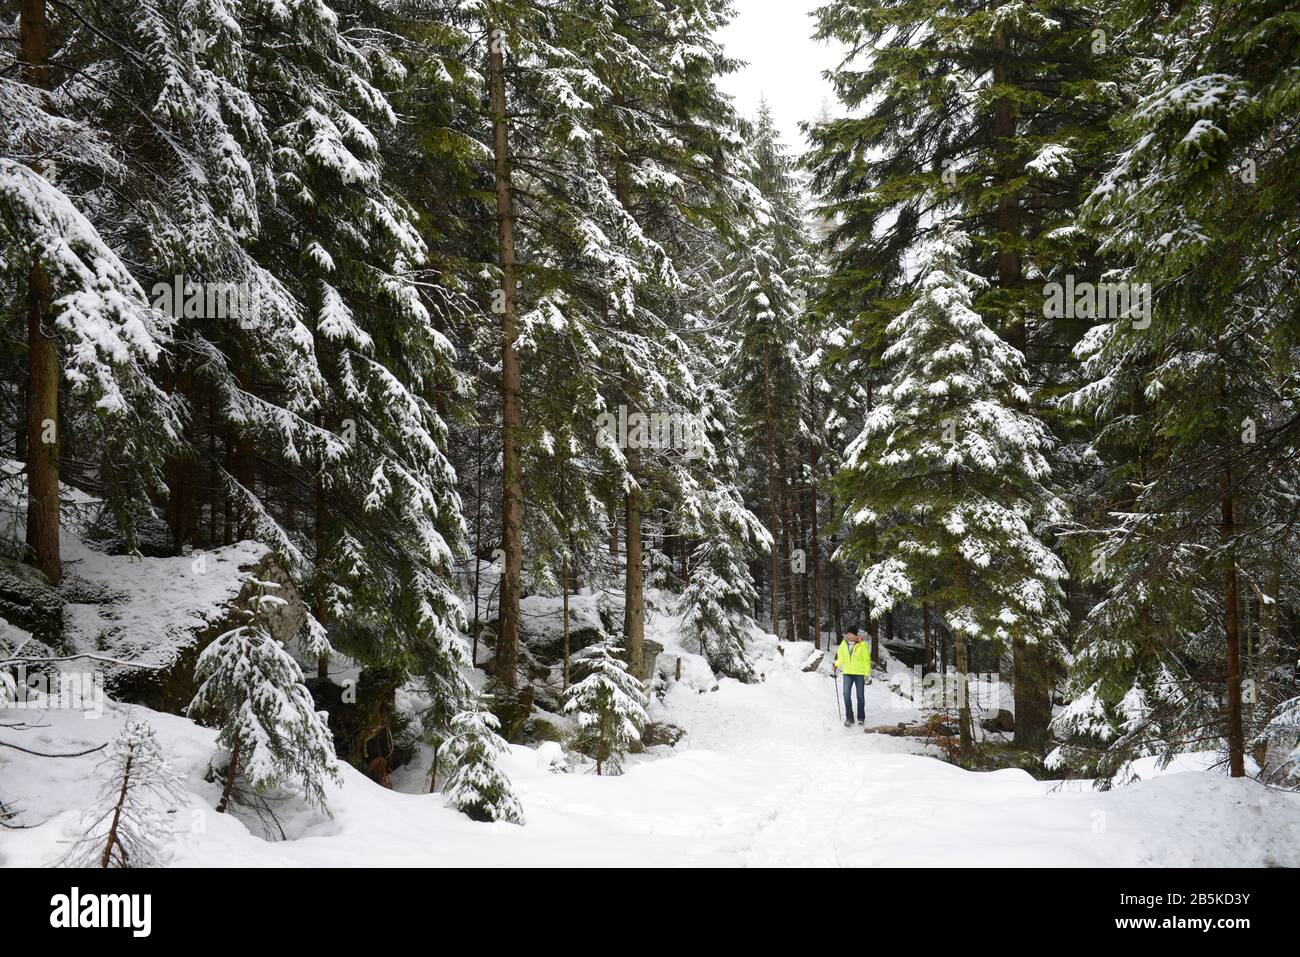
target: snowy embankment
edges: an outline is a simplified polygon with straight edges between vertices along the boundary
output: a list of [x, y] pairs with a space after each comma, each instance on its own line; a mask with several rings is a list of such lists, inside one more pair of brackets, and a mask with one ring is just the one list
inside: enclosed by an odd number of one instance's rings
[[[71, 753], [111, 739], [130, 711], [151, 721], [172, 764], [187, 775], [188, 803], [174, 814], [176, 835], [166, 852], [175, 866], [504, 865], [1300, 865], [1300, 798], [1198, 769], [1192, 760], [1120, 790], [1100, 794], [1077, 782], [1064, 787], [1035, 780], [1018, 769], [972, 774], [920, 753], [920, 742], [847, 729], [840, 724], [835, 686], [826, 672], [801, 672], [810, 646], [788, 643], [780, 655], [770, 639], [760, 647], [763, 683], [748, 686], [724, 679], [710, 692], [674, 682], [652, 711], [688, 731], [676, 748], [658, 747], [634, 759], [622, 777], [599, 777], [564, 767], [558, 744], [513, 748], [506, 764], [523, 804], [527, 825], [479, 824], [444, 806], [440, 795], [385, 790], [346, 766], [342, 786], [329, 788], [330, 819], [290, 801], [276, 807], [278, 825], [290, 839], [267, 841], [258, 822], [212, 812], [220, 787], [202, 779], [214, 746], [214, 733], [179, 717], [111, 703], [98, 721], [69, 712], [0, 711], [0, 725], [23, 721], [38, 727], [0, 733], [31, 750]], [[0, 748], [1, 789], [23, 830], [0, 831], [0, 865], [37, 867], [56, 860], [77, 832], [78, 817], [100, 784], [93, 771], [98, 755], [53, 760]], [[878, 681], [868, 688], [868, 726], [916, 718], [907, 704]], [[658, 637], [671, 639], [666, 618], [656, 617]], [[421, 776], [418, 766], [401, 780], [416, 788]], [[681, 650], [668, 640], [669, 661]]]

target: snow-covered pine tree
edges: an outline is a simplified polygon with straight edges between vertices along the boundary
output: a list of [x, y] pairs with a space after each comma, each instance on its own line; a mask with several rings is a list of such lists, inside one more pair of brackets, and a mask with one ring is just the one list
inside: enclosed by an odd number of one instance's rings
[[143, 165], [117, 148], [100, 115], [105, 98], [85, 86], [90, 49], [99, 43], [92, 30], [68, 30], [75, 14], [42, 2], [25, 3], [16, 20], [19, 53], [0, 84], [0, 112], [7, 118], [0, 139], [0, 294], [24, 321], [23, 385], [16, 392], [18, 453], [25, 460], [28, 486], [26, 534], [30, 560], [53, 582], [60, 580], [59, 519], [61, 445], [73, 433], [79, 442], [103, 451], [90, 465], [129, 542], [133, 542], [132, 508], [159, 485], [159, 465], [179, 440], [179, 416], [151, 378], [172, 334], [167, 318], [151, 308], [140, 279], [125, 264], [136, 260], [127, 248], [132, 228], [115, 215], [117, 199], [133, 195], [147, 176]]
[[[1025, 357], [1024, 382], [1046, 422], [1051, 417], [1040, 397], [1054, 394], [1075, 372], [1064, 358], [1085, 327], [1072, 317], [1043, 320], [1041, 279], [1066, 273], [1092, 278], [1100, 271], [1091, 237], [1077, 227], [1077, 210], [1108, 138], [1107, 119], [1122, 103], [1122, 88], [1113, 81], [1122, 62], [1110, 25], [1094, 3], [1068, 0], [1043, 9], [1009, 1], [939, 9], [923, 0], [885, 0], [879, 3], [832, 2], [818, 9], [818, 35], [871, 54], [835, 70], [834, 83], [847, 115], [812, 128], [814, 185], [836, 222], [827, 240], [835, 261], [822, 299], [845, 316], [856, 345], [870, 355], [887, 324], [903, 305], [920, 244], [941, 219], [959, 215], [975, 251], [970, 268], [988, 281], [977, 293], [976, 308], [992, 328]], [[1039, 752], [1046, 747], [1055, 665], [1042, 645], [1020, 644], [1012, 648], [1017, 717], [1015, 738], [1017, 745]]]
[[507, 751], [507, 746], [499, 734], [499, 723], [495, 716], [478, 706], [457, 714], [450, 722], [450, 736], [444, 745], [447, 761], [451, 769], [443, 790], [447, 801], [472, 819], [479, 821], [502, 821], [523, 824], [523, 813], [509, 780], [498, 767], [498, 761]]
[[105, 777], [95, 806], [83, 815], [81, 836], [58, 862], [59, 867], [156, 867], [164, 863], [160, 855], [162, 847], [173, 834], [169, 816], [184, 800], [183, 779], [168, 764], [153, 728], [145, 721], [129, 717], [97, 768]]
[[756, 212], [756, 222], [737, 238], [727, 258], [735, 269], [722, 279], [722, 314], [729, 323], [729, 340], [735, 345], [728, 372], [735, 385], [740, 421], [750, 445], [764, 463], [767, 527], [774, 541], [768, 564], [768, 608], [773, 631], [792, 639], [802, 637], [793, 625], [797, 597], [792, 586], [791, 549], [807, 549], [808, 543], [793, 543], [791, 499], [801, 505], [804, 497], [790, 489], [790, 469], [780, 467], [799, 455], [802, 416], [815, 372], [799, 360], [814, 277], [794, 166], [778, 137], [772, 115], [764, 103], [750, 131], [754, 161], [751, 178], [764, 203]]
[[286, 784], [298, 787], [311, 804], [325, 809], [325, 780], [339, 781], [333, 741], [325, 713], [316, 711], [301, 669], [293, 657], [270, 635], [262, 615], [264, 608], [284, 601], [268, 591], [278, 586], [272, 582], [258, 582], [259, 593], [253, 596], [249, 622], [220, 635], [200, 655], [194, 670], [199, 687], [186, 712], [193, 718], [213, 724], [219, 729], [218, 741], [228, 758], [217, 812], [226, 812], [239, 779], [247, 781], [257, 793]]
[[[559, 3], [544, 7], [481, 3], [465, 10], [490, 66], [495, 30], [505, 109], [493, 107], [494, 133], [503, 130], [510, 146], [504, 158], [493, 138], [495, 156], [526, 189], [510, 190], [511, 275], [499, 314], [515, 330], [508, 365], [519, 362], [520, 421], [508, 425], [538, 518], [527, 542], [508, 536], [497, 674], [508, 685], [517, 673], [514, 552], [527, 546], [538, 585], [564, 575], [566, 528], [577, 528], [579, 540], [595, 543], [593, 494], [605, 499], [614, 533], [621, 527], [626, 538], [610, 552], [624, 576], [624, 643], [630, 660], [640, 659], [644, 616], [643, 552], [656, 533], [651, 515], [693, 512], [679, 505], [699, 487], [721, 495], [728, 480], [712, 472], [716, 458], [701, 455], [685, 462], [680, 449], [654, 447], [642, 437], [612, 436], [599, 425], [602, 416], [654, 412], [694, 426], [703, 409], [697, 372], [708, 367], [699, 342], [704, 324], [691, 308], [705, 299], [684, 282], [668, 246], [683, 250], [683, 262], [703, 275], [742, 180], [712, 174], [735, 154], [734, 118], [712, 79], [726, 64], [709, 34], [718, 21], [713, 3], [671, 12], [653, 4], [629, 3], [597, 8], [581, 3]], [[712, 246], [704, 250], [685, 237], [703, 235]], [[497, 187], [507, 186], [505, 170], [496, 167]], [[490, 273], [501, 282], [501, 262]]]
[[1046, 485], [1051, 473], [1046, 457], [1053, 440], [1029, 410], [1021, 355], [990, 329], [972, 305], [984, 281], [966, 269], [971, 244], [963, 234], [951, 227], [942, 229], [922, 252], [914, 301], [887, 326], [883, 357], [889, 377], [859, 436], [848, 447], [836, 488], [852, 523], [841, 551], [863, 565], [859, 587], [877, 616], [905, 601], [926, 602], [941, 610], [957, 641], [962, 759], [972, 757], [971, 719], [964, 687], [970, 641], [985, 641], [1005, 650], [1015, 641], [1056, 642], [1064, 623], [1060, 584], [1066, 569], [1042, 540], [1042, 527], [1065, 520], [1060, 501]]
[[747, 683], [755, 681], [757, 676], [746, 654], [746, 641], [753, 622], [752, 611], [756, 597], [747, 567], [737, 560], [736, 552], [720, 542], [705, 541], [696, 547], [691, 559], [690, 579], [681, 597], [682, 625], [699, 643], [700, 651], [714, 671]]
[[639, 681], [628, 673], [626, 663], [616, 656], [620, 649], [602, 641], [583, 650], [574, 659], [575, 672], [583, 676], [565, 692], [563, 711], [574, 718], [578, 725], [574, 743], [580, 750], [595, 760], [597, 774], [621, 772], [623, 757], [631, 744], [639, 740], [641, 730], [648, 721], [645, 693]]
[[1118, 267], [1111, 281], [1147, 292], [1148, 311], [1099, 321], [1078, 346], [1086, 381], [1069, 399], [1070, 407], [1098, 420], [1094, 452], [1107, 467], [1106, 512], [1089, 525], [1093, 575], [1107, 590], [1089, 616], [1069, 675], [1073, 705], [1057, 723], [1072, 738], [1054, 759], [1090, 770], [1105, 784], [1129, 777], [1132, 759], [1152, 753], [1166, 758], [1208, 738], [1221, 741], [1231, 775], [1246, 774], [1247, 746], [1295, 694], [1294, 672], [1276, 667], [1274, 641], [1252, 642], [1252, 626], [1271, 634], [1274, 603], [1290, 602], [1296, 520], [1290, 507], [1297, 486], [1294, 373], [1297, 359], [1293, 267], [1265, 250], [1294, 246], [1300, 211], [1294, 189], [1297, 147], [1291, 107], [1297, 91], [1294, 44], [1276, 42], [1289, 31], [1282, 4], [1253, 2], [1231, 6], [1195, 2], [1169, 15], [1141, 5], [1123, 9], [1121, 22], [1140, 67], [1131, 89], [1136, 102], [1117, 122], [1121, 143], [1088, 203], [1089, 223]]

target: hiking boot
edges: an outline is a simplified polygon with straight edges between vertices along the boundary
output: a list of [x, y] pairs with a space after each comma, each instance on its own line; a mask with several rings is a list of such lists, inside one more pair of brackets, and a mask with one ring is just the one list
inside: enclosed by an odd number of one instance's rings
[[864, 719], [859, 719], [857, 722], [858, 726], [860, 726], [860, 727], [864, 726]]
[[847, 719], [844, 723], [844, 727], [848, 728], [852, 727], [852, 721]]

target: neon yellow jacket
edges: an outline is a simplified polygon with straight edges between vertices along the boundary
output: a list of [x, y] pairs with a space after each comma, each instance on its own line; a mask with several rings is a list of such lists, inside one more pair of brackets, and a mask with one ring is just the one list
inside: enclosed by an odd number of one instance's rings
[[835, 666], [841, 673], [849, 675], [871, 675], [871, 663], [870, 642], [861, 640], [850, 648], [849, 643], [846, 638], [839, 646], [836, 657]]

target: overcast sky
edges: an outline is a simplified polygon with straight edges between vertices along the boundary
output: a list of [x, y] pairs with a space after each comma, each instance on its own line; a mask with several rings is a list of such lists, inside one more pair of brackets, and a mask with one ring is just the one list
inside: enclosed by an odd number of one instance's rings
[[829, 102], [832, 114], [837, 112], [833, 89], [821, 78], [821, 71], [836, 66], [841, 50], [809, 39], [815, 24], [809, 13], [826, 0], [733, 0], [738, 16], [717, 35], [729, 56], [749, 62], [740, 71], [722, 79], [721, 87], [735, 97], [738, 109], [746, 116], [754, 116], [761, 98], [766, 98], [787, 144], [800, 152], [806, 145], [798, 130], [798, 121], [816, 119], [824, 98]]

